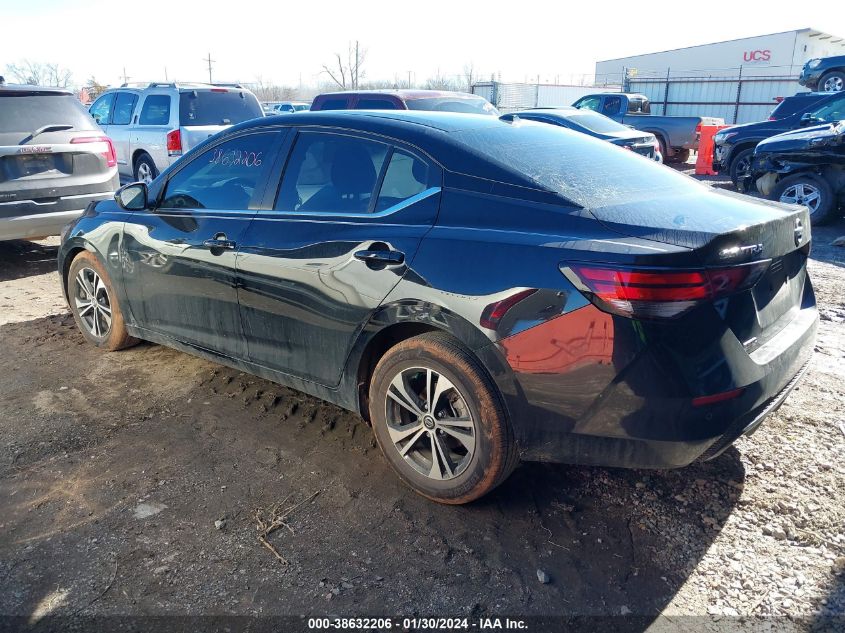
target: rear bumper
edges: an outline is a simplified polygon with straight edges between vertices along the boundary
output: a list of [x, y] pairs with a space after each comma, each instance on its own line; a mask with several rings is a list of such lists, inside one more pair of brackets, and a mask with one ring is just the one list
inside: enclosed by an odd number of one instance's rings
[[62, 197], [53, 202], [45, 204], [29, 201], [19, 201], [4, 203], [0, 203], [0, 240], [25, 239], [44, 236], [59, 235], [63, 227], [80, 216], [89, 203], [109, 198], [114, 194], [110, 192]]
[[[778, 407], [797, 384], [812, 354], [818, 319], [813, 299], [776, 335], [749, 354], [735, 338], [727, 334], [712, 343], [709, 351], [692, 358], [657, 344], [641, 346], [647, 338], [631, 320], [606, 315], [590, 305], [499, 342], [498, 346], [514, 373], [513, 397], [506, 397], [524, 460], [632, 468], [676, 468], [719, 455], [744, 433], [754, 431], [770, 413]], [[694, 365], [704, 384], [718, 371], [729, 382], [715, 393], [743, 388], [741, 396], [705, 406], [693, 406], [692, 399], [703, 394], [690, 385], [690, 368]], [[563, 362], [551, 361], [556, 354]]]

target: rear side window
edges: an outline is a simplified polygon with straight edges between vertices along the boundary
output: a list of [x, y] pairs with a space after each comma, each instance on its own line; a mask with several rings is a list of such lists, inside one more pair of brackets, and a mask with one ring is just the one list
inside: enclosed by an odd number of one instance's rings
[[336, 98], [334, 99], [327, 99], [323, 101], [319, 105], [319, 110], [342, 110], [347, 109], [347, 98]]
[[168, 182], [160, 208], [183, 209], [247, 210], [256, 190], [273, 159], [268, 155], [277, 134], [273, 131], [237, 137], [205, 151], [172, 176]]
[[139, 121], [139, 125], [168, 125], [170, 118], [170, 107], [171, 99], [169, 95], [148, 95], [145, 100], [140, 114]]
[[373, 201], [373, 193], [390, 147], [382, 143], [354, 137], [319, 133], [300, 133], [287, 164], [275, 206], [275, 210], [323, 213], [366, 213], [370, 211]]
[[608, 116], [617, 114], [620, 112], [622, 105], [622, 97], [606, 97], [602, 109], [602, 114], [608, 115]]
[[89, 112], [92, 117], [98, 124], [105, 125], [109, 124], [113, 104], [114, 102], [115, 93], [110, 93], [104, 95], [97, 99], [91, 107]]
[[810, 108], [813, 104], [821, 100], [824, 97], [813, 97], [797, 96], [795, 97], [787, 97], [773, 110], [770, 116], [775, 119], [780, 119]]
[[111, 124], [116, 125], [128, 125], [131, 121], [137, 99], [137, 95], [132, 93], [122, 92], [117, 94], [114, 107]]
[[375, 211], [383, 211], [412, 197], [421, 193], [430, 187], [433, 176], [427, 163], [412, 155], [402, 150], [396, 149], [392, 154], [382, 184], [376, 206]]
[[400, 108], [392, 101], [387, 99], [373, 98], [360, 98], [356, 104], [355, 108], [358, 109], [395, 110]]
[[57, 124], [63, 124], [72, 125], [75, 130], [88, 130], [97, 129], [89, 114], [76, 97], [69, 95], [32, 95], [12, 96], [0, 94], [0, 132], [13, 132], [31, 133], [46, 125]]
[[180, 93], [180, 126], [211, 126], [235, 124], [255, 118], [263, 117], [263, 111], [257, 99], [250, 93], [243, 91], [222, 89], [196, 90]]

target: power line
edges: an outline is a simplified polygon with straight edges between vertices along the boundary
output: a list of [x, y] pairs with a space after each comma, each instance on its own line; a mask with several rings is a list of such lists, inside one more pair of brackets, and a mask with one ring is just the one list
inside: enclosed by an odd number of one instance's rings
[[209, 51], [207, 58], [203, 58], [203, 61], [206, 61], [208, 65], [208, 69], [209, 83], [213, 83], [212, 78], [212, 65], [216, 60], [211, 59], [211, 55]]

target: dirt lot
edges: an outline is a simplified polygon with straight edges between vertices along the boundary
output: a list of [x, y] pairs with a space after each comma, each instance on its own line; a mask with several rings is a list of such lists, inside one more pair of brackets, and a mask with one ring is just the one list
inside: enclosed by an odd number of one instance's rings
[[[119, 353], [105, 354], [84, 343], [61, 299], [54, 267], [56, 241], [0, 243], [0, 346], [4, 367], [0, 392], [0, 614], [22, 616], [23, 620], [2, 620], [0, 630], [29, 622], [61, 628], [70, 621], [51, 617], [194, 615], [588, 616], [635, 615], [611, 624], [615, 630], [733, 629], [748, 615], [754, 627], [845, 630], [845, 249], [829, 245], [845, 228], [843, 223], [816, 231], [811, 269], [823, 318], [815, 356], [804, 382], [760, 430], [711, 463], [665, 472], [525, 464], [491, 496], [466, 507], [441, 507], [415, 495], [399, 484], [378, 452], [368, 427], [353, 415], [277, 385], [149, 343]], [[257, 519], [269, 520], [274, 508], [288, 511], [284, 527], [267, 537], [286, 565], [258, 540]], [[564, 620], [549, 624], [529, 620], [530, 630], [559, 630]], [[538, 569], [551, 577], [548, 585], [538, 581]]]

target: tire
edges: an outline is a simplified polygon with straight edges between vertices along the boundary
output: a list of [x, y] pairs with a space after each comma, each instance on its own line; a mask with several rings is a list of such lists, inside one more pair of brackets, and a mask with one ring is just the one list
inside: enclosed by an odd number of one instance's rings
[[[422, 496], [447, 505], [468, 503], [488, 493], [505, 480], [518, 463], [517, 445], [498, 390], [478, 360], [452, 337], [440, 332], [432, 332], [410, 338], [389, 349], [377, 363], [370, 385], [369, 410], [376, 439], [383, 454], [401, 480]], [[427, 397], [429, 391], [438, 400], [428, 407], [420, 397], [409, 405], [407, 400], [423, 395]]]
[[732, 182], [737, 189], [742, 190], [744, 180], [743, 175], [747, 173], [750, 168], [750, 162], [754, 152], [754, 148], [747, 148], [735, 155], [731, 161], [729, 169], [729, 174]]
[[828, 182], [823, 178], [811, 173], [801, 173], [790, 176], [779, 181], [772, 190], [770, 199], [791, 203], [804, 204], [810, 211], [811, 225], [823, 225], [836, 218], [837, 201], [832, 188]]
[[691, 153], [689, 149], [680, 149], [675, 151], [671, 159], [671, 162], [687, 163]]
[[152, 158], [147, 153], [142, 153], [136, 158], [133, 170], [135, 181], [149, 183], [159, 175], [159, 172]]
[[654, 134], [659, 146], [659, 151], [663, 158], [663, 163], [670, 162], [670, 159], [667, 153], [667, 147], [662, 137], [658, 134]]
[[68, 302], [77, 326], [88, 341], [96, 346], [109, 351], [115, 351], [137, 344], [139, 340], [129, 335], [125, 327], [125, 323], [112, 282], [100, 260], [92, 253], [84, 251], [76, 256], [70, 266], [67, 279]]
[[833, 71], [825, 74], [820, 78], [818, 88], [819, 92], [830, 92], [828, 93], [842, 92], [845, 88], [845, 72], [841, 71]]

